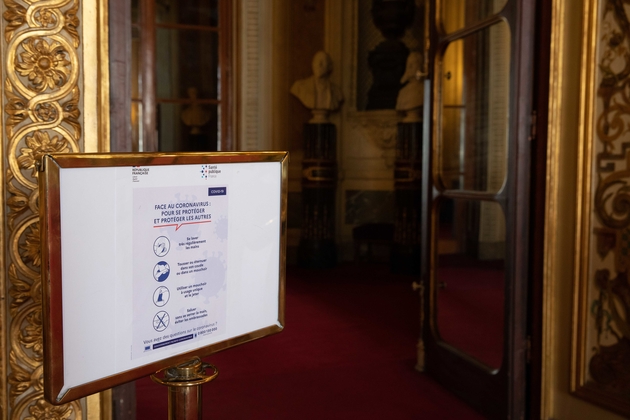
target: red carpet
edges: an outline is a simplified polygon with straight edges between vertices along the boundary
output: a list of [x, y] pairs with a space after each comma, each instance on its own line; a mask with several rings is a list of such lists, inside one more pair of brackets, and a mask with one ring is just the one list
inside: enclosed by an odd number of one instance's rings
[[[369, 265], [357, 266], [348, 264], [332, 270], [312, 271], [289, 267], [287, 276], [286, 327], [282, 333], [215, 354], [206, 360], [218, 366], [220, 374], [217, 380], [203, 387], [204, 403], [204, 419], [478, 419], [484, 418], [425, 375], [414, 371], [419, 312], [417, 295], [411, 291], [411, 277], [390, 274], [386, 265]], [[137, 419], [166, 419], [167, 389], [146, 378], [137, 382]]]
[[442, 339], [448, 343], [464, 351], [490, 367], [499, 368], [502, 362], [504, 318], [503, 314], [504, 296], [504, 270], [502, 261], [478, 261], [459, 255], [441, 256], [438, 271], [440, 278], [446, 280], [446, 287], [438, 291], [438, 311], [437, 318], [439, 331]]

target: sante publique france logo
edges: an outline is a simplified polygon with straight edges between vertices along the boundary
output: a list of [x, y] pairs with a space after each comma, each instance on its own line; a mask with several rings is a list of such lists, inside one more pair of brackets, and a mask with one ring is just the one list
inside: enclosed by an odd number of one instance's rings
[[215, 175], [221, 173], [221, 170], [217, 169], [217, 165], [213, 165], [205, 164], [201, 166], [201, 178], [204, 179], [213, 178], [217, 176]]

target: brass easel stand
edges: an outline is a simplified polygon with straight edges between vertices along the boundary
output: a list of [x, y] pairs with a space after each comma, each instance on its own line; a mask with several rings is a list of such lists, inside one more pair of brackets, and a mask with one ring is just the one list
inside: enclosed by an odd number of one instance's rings
[[[151, 375], [151, 379], [155, 382], [169, 387], [168, 402], [168, 420], [202, 420], [202, 409], [201, 386], [205, 383], [210, 382], [218, 376], [218, 371], [216, 367], [207, 363], [202, 362], [199, 358], [195, 358], [190, 361], [181, 364], [177, 366], [168, 368]], [[209, 375], [205, 374], [208, 367], [214, 371]], [[164, 372], [163, 379], [157, 376], [160, 372]]]

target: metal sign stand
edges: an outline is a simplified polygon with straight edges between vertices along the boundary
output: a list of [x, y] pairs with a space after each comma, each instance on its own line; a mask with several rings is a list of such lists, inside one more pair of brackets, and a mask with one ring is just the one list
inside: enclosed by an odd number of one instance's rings
[[[215, 379], [218, 375], [218, 371], [216, 367], [210, 364], [203, 362], [198, 358], [193, 359], [177, 366], [164, 369], [151, 376], [151, 379], [158, 384], [169, 386], [168, 403], [168, 420], [202, 420], [202, 409], [201, 386], [202, 385]], [[210, 375], [206, 374], [206, 369], [213, 369]], [[158, 376], [161, 372], [165, 372], [163, 377]]]

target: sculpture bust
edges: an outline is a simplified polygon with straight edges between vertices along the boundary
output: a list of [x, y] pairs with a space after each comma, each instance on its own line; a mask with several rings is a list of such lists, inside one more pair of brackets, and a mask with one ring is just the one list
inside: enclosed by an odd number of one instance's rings
[[181, 116], [182, 122], [187, 126], [192, 128], [190, 134], [196, 135], [201, 133], [200, 127], [206, 124], [211, 118], [211, 113], [203, 109], [201, 105], [197, 102], [198, 95], [197, 88], [191, 87], [186, 90], [191, 101], [191, 105], [182, 111]]
[[312, 110], [314, 116], [308, 123], [324, 123], [328, 122], [328, 113], [339, 108], [340, 104], [343, 100], [343, 96], [339, 87], [330, 81], [330, 75], [332, 71], [332, 61], [329, 55], [323, 51], [319, 51], [314, 55], [312, 65], [313, 75], [307, 78], [296, 81], [291, 87], [290, 92], [300, 100], [304, 106]]
[[400, 111], [405, 111], [406, 115], [402, 122], [417, 122], [421, 121], [421, 109], [424, 99], [424, 82], [425, 76], [422, 72], [422, 55], [418, 52], [412, 52], [408, 55], [405, 73], [401, 79], [401, 83], [406, 83], [400, 90], [397, 98], [396, 109]]

